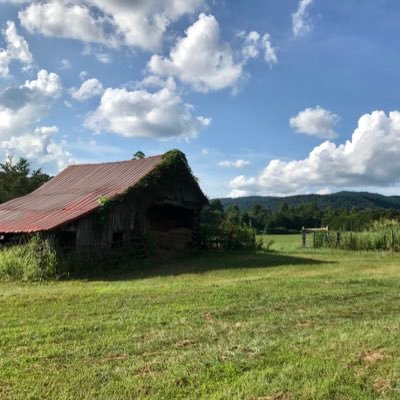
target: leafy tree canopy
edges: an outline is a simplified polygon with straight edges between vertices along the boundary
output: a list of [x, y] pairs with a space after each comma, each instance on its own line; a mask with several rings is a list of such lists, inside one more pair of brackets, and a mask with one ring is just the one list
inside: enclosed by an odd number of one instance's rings
[[3, 163], [0, 163], [0, 203], [2, 203], [17, 197], [23, 196], [33, 191], [49, 180], [51, 177], [40, 169], [34, 170], [31, 171], [29, 160], [21, 157], [15, 162], [13, 156], [9, 156]]

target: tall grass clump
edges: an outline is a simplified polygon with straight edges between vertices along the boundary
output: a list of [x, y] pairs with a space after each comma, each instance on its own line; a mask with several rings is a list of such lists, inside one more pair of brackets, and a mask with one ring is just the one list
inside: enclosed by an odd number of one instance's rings
[[316, 232], [314, 238], [314, 248], [337, 248], [345, 250], [372, 251], [376, 250], [400, 252], [400, 224], [398, 221], [390, 220], [383, 220], [379, 221], [374, 221], [367, 230], [360, 232]]
[[0, 280], [40, 281], [57, 278], [57, 258], [55, 250], [47, 240], [44, 240], [38, 236], [33, 236], [28, 243], [4, 248], [0, 250]]

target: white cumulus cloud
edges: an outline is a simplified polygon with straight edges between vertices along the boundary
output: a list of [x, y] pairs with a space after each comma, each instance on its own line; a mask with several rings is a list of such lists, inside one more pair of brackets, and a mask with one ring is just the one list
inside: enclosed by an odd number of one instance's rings
[[50, 73], [43, 69], [38, 72], [36, 80], [28, 81], [25, 82], [24, 86], [30, 89], [39, 91], [45, 95], [50, 97], [57, 98], [61, 96], [62, 90], [62, 85], [60, 77], [55, 73]]
[[172, 76], [177, 78], [182, 82], [191, 86], [195, 91], [202, 92], [214, 91], [229, 88], [235, 89], [239, 81], [246, 75], [244, 68], [249, 60], [257, 58], [263, 52], [265, 61], [271, 66], [277, 63], [276, 49], [271, 45], [270, 36], [267, 32], [263, 37], [255, 30], [249, 33], [241, 32], [236, 36], [244, 40], [239, 51], [235, 51], [230, 44], [221, 38], [220, 25], [214, 16], [201, 13], [198, 18], [186, 31], [184, 37], [178, 38], [168, 57], [153, 55], [150, 60], [148, 66], [151, 72], [160, 76]]
[[239, 169], [247, 167], [250, 165], [250, 161], [241, 159], [237, 160], [225, 160], [218, 163], [218, 167], [219, 166], [223, 168], [235, 168]]
[[264, 59], [270, 66], [277, 64], [278, 60], [276, 50], [271, 43], [271, 36], [267, 33], [262, 36], [256, 31], [253, 31], [247, 34], [244, 32], [240, 32], [238, 36], [244, 38], [244, 42], [242, 48], [242, 52], [245, 63], [250, 59], [259, 58], [260, 52], [264, 52]]
[[233, 52], [231, 46], [227, 43], [221, 41], [220, 34], [220, 26], [213, 15], [200, 14], [198, 20], [191, 26], [187, 29], [185, 37], [179, 39], [167, 58], [157, 55], [153, 55], [149, 63], [150, 70], [154, 73], [163, 76], [174, 76], [179, 78], [183, 82], [190, 85], [196, 90], [202, 92], [206, 92], [210, 90], [217, 90], [234, 86], [242, 75], [242, 64], [239, 62], [235, 62]]
[[18, 157], [22, 156], [29, 159], [34, 168], [42, 167], [47, 171], [53, 173], [64, 167], [72, 161], [72, 156], [67, 150], [67, 145], [63, 142], [57, 141], [58, 128], [37, 125], [48, 115], [55, 98], [59, 96], [61, 84], [60, 79], [52, 79], [53, 74], [43, 70], [38, 79], [16, 87], [9, 87], [0, 93], [0, 158], [12, 154]]
[[111, 0], [45, 0], [38, 2], [33, 2], [19, 13], [19, 17], [23, 26], [31, 32], [39, 33], [46, 36], [67, 38], [80, 40], [87, 43], [93, 43], [105, 45], [109, 47], [116, 47], [122, 45], [134, 46], [149, 50], [157, 49], [160, 45], [164, 34], [169, 26], [184, 15], [192, 13], [204, 5], [204, 0], [149, 0], [143, 1]]
[[110, 88], [106, 89], [97, 108], [85, 121], [85, 126], [97, 132], [105, 131], [128, 137], [152, 138], [159, 139], [181, 138], [188, 139], [194, 138], [198, 135], [199, 131], [209, 125], [210, 119], [201, 116], [197, 117], [192, 115], [193, 107], [183, 102], [176, 90], [174, 82], [170, 79], [163, 88], [152, 92], [144, 89], [130, 91], [126, 89]]
[[55, 142], [54, 135], [58, 132], [58, 128], [54, 126], [49, 127], [43, 126], [35, 129], [32, 133], [28, 133], [18, 136], [13, 136], [8, 140], [0, 142], [0, 148], [4, 156], [10, 155], [27, 158], [30, 161], [37, 167], [43, 167], [48, 172], [57, 172], [73, 162], [73, 157], [66, 149], [66, 144], [62, 142], [61, 143]]
[[12, 136], [20, 134], [30, 130], [30, 127], [45, 117], [48, 113], [50, 109], [50, 105], [49, 98], [42, 91], [35, 88], [30, 88], [25, 86], [21, 86], [16, 88], [8, 88], [0, 93], [0, 140], [7, 139]]
[[18, 34], [15, 24], [12, 20], [7, 22], [7, 27], [3, 33], [5, 36], [7, 44], [7, 51], [9, 55], [12, 59], [18, 60], [25, 64], [29, 64], [32, 63], [33, 59], [32, 55], [29, 49], [29, 46], [24, 38]]
[[111, 16], [111, 23], [114, 25], [117, 32], [123, 39], [124, 43], [130, 46], [137, 46], [149, 50], [153, 50], [159, 47], [164, 34], [170, 25], [184, 15], [192, 13], [204, 5], [204, 0], [155, 0], [137, 1], [115, 0], [111, 1], [107, 0], [88, 0], [95, 6], [107, 15]]
[[84, 101], [89, 99], [93, 97], [100, 96], [104, 93], [104, 89], [102, 84], [97, 79], [93, 78], [87, 80], [83, 82], [79, 89], [72, 88], [71, 92], [71, 96], [75, 99], [79, 101]]
[[23, 26], [31, 33], [39, 33], [45, 36], [67, 38], [81, 40], [85, 42], [89, 42], [98, 43], [110, 46], [115, 46], [115, 39], [104, 32], [105, 19], [101, 17], [95, 17], [88, 6], [82, 1], [75, 2], [66, 0], [52, 0], [54, 1], [33, 2], [26, 8], [19, 12], [19, 18]]
[[244, 38], [244, 43], [242, 49], [242, 53], [245, 60], [256, 58], [258, 57], [260, 53], [259, 44], [260, 39], [260, 35], [257, 31], [253, 31], [247, 34], [245, 33], [247, 32], [239, 32], [238, 37]]
[[9, 75], [9, 64], [14, 60], [18, 60], [26, 66], [30, 66], [33, 62], [33, 58], [31, 53], [29, 49], [29, 45], [23, 37], [18, 34], [14, 21], [7, 21], [7, 29], [2, 30], [2, 34], [6, 43], [6, 48], [0, 48], [0, 76], [5, 77]]
[[292, 14], [292, 28], [294, 36], [298, 37], [304, 35], [308, 33], [312, 30], [312, 23], [310, 19], [309, 12], [309, 8], [312, 4], [314, 0], [299, 0], [298, 7], [296, 12]]
[[324, 139], [332, 139], [337, 137], [338, 135], [334, 128], [340, 121], [340, 117], [337, 115], [329, 111], [318, 106], [315, 108], [308, 108], [298, 113], [297, 116], [290, 118], [290, 126], [296, 130], [296, 132]]
[[267, 63], [272, 66], [272, 65], [277, 64], [278, 60], [276, 52], [276, 49], [272, 46], [270, 38], [270, 34], [266, 33], [262, 38], [261, 44], [264, 51], [264, 58]]
[[395, 111], [388, 114], [382, 111], [375, 111], [361, 117], [351, 139], [338, 146], [330, 141], [326, 141], [312, 150], [307, 158], [302, 160], [284, 161], [278, 159], [270, 161], [264, 170], [256, 177], [246, 177], [242, 175], [231, 181], [232, 197], [245, 194], [282, 195], [299, 193], [316, 192], [325, 188], [362, 187], [382, 187], [398, 184], [400, 175], [400, 111]]
[[9, 67], [10, 59], [8, 55], [6, 50], [0, 48], [0, 77], [5, 77], [9, 75]]
[[22, 105], [15, 108], [8, 104], [0, 103], [0, 140], [8, 139], [13, 136], [27, 131], [29, 126], [39, 121], [46, 116], [49, 110], [49, 104], [33, 94], [20, 92], [15, 95], [30, 97]]

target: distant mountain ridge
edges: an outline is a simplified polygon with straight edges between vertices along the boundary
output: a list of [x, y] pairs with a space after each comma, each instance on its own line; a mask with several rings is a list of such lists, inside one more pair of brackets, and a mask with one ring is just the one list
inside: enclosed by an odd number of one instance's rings
[[283, 197], [257, 196], [252, 196], [237, 198], [219, 198], [226, 209], [230, 205], [238, 205], [241, 211], [246, 211], [256, 204], [258, 204], [269, 210], [274, 211], [278, 210], [281, 204], [285, 202], [290, 206], [298, 206], [307, 203], [314, 202], [321, 210], [328, 207], [337, 208], [343, 208], [350, 209], [354, 207], [359, 208], [372, 208], [387, 209], [391, 208], [400, 210], [400, 196], [386, 196], [379, 194], [364, 192], [357, 192], [343, 191], [337, 193], [325, 195], [312, 194]]

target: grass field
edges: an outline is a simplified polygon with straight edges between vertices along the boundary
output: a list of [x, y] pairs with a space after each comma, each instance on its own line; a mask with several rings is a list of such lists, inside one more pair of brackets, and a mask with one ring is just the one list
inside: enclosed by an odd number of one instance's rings
[[0, 399], [210, 399], [287, 400], [312, 399], [400, 399], [400, 257], [389, 253], [369, 253], [326, 250], [301, 250], [299, 236], [276, 236], [265, 240], [273, 239], [272, 252], [265, 254], [242, 253], [205, 255], [156, 267], [145, 265], [130, 274], [117, 274], [99, 279], [31, 284], [0, 283]]

